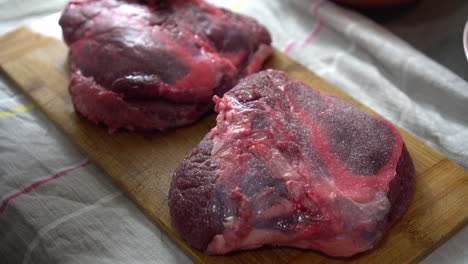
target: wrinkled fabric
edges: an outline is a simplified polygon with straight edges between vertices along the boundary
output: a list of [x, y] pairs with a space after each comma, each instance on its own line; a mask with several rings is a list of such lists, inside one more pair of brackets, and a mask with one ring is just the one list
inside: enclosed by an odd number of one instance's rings
[[[190, 260], [112, 184], [104, 174], [23, 95], [1, 75], [0, 90], [0, 259], [2, 263], [186, 263]], [[270, 30], [274, 41], [273, 45], [395, 124], [407, 130], [451, 159], [468, 169], [468, 84], [450, 71], [436, 63], [381, 27], [362, 16], [327, 1], [297, 0], [263, 0], [249, 1], [211, 0], [216, 4], [256, 17]], [[62, 9], [66, 1], [60, 0], [33, 2], [0, 0], [0, 34]], [[425, 259], [422, 263], [468, 263], [468, 228], [465, 228]], [[57, 25], [58, 14], [34, 24], [37, 30], [59, 38], [61, 33]]]

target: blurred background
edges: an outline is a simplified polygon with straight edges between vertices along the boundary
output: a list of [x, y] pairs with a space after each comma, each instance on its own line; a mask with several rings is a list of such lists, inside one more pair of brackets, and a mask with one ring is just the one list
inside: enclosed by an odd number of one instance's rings
[[[352, 8], [370, 18], [383, 26], [434, 60], [445, 66], [464, 79], [468, 81], [468, 62], [464, 52], [462, 39], [464, 27], [468, 19], [468, 1], [464, 0], [452, 0], [448, 1], [432, 0], [381, 0], [384, 2], [408, 2], [406, 4], [376, 8], [361, 8], [367, 4], [342, 5]], [[376, 3], [380, 0], [342, 0], [339, 2], [351, 2]]]

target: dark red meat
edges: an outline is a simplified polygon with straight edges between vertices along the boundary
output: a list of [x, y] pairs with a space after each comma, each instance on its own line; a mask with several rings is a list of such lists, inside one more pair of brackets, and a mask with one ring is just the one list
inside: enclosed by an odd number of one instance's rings
[[65, 40], [70, 47], [70, 55], [72, 66], [72, 79], [70, 90], [75, 108], [85, 116], [97, 123], [102, 123], [113, 129], [119, 128], [136, 129], [163, 129], [182, 126], [193, 122], [215, 106], [211, 100], [213, 95], [221, 95], [236, 84], [240, 78], [259, 70], [264, 60], [271, 54], [270, 37], [266, 29], [250, 18], [217, 8], [200, 0], [133, 1], [129, 0], [87, 0], [83, 1], [71, 1], [67, 6], [60, 20]]
[[414, 183], [414, 169], [412, 161], [398, 131], [387, 121], [367, 114], [352, 106], [330, 95], [312, 89], [301, 82], [290, 80], [281, 72], [269, 70], [248, 77], [221, 98], [216, 97], [217, 125], [187, 157], [174, 173], [169, 195], [169, 206], [176, 229], [192, 246], [211, 254], [224, 254], [235, 250], [256, 248], [266, 244], [316, 249], [333, 256], [349, 256], [373, 248], [388, 229], [405, 211], [410, 201]]

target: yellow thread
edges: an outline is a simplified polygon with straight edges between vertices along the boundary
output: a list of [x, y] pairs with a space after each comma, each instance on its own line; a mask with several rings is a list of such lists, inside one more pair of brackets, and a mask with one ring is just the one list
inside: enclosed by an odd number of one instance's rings
[[246, 4], [247, 0], [240, 0], [232, 7], [231, 11], [236, 13], [237, 12]]
[[35, 107], [35, 105], [33, 104], [29, 104], [27, 105], [18, 107], [10, 109], [6, 111], [2, 112], [0, 112], [0, 118], [4, 118], [15, 114], [17, 113], [26, 111]]

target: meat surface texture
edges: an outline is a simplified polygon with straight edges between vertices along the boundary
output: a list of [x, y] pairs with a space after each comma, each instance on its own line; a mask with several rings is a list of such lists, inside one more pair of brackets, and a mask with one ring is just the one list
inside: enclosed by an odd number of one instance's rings
[[86, 0], [69, 2], [59, 22], [62, 28], [65, 42], [70, 46], [70, 55], [72, 74], [69, 90], [76, 110], [94, 122], [105, 124], [111, 129], [124, 128], [132, 130], [162, 130], [192, 123], [215, 106], [211, 99], [213, 95], [221, 96], [228, 90], [235, 86], [239, 79], [259, 70], [264, 61], [272, 52], [270, 36], [266, 29], [251, 18], [215, 7], [201, 0], [175, 0], [157, 1], [117, 0]]
[[267, 244], [319, 250], [331, 256], [350, 256], [373, 248], [382, 238], [385, 232], [402, 216], [411, 199], [414, 182], [414, 169], [412, 161], [400, 134], [391, 124], [382, 119], [368, 114], [330, 95], [310, 88], [302, 82], [291, 80], [281, 72], [268, 70], [247, 77], [221, 98], [216, 97], [217, 124], [185, 159], [174, 173], [169, 195], [169, 206], [176, 229], [192, 246], [209, 254], [225, 254], [232, 251], [257, 248]]

